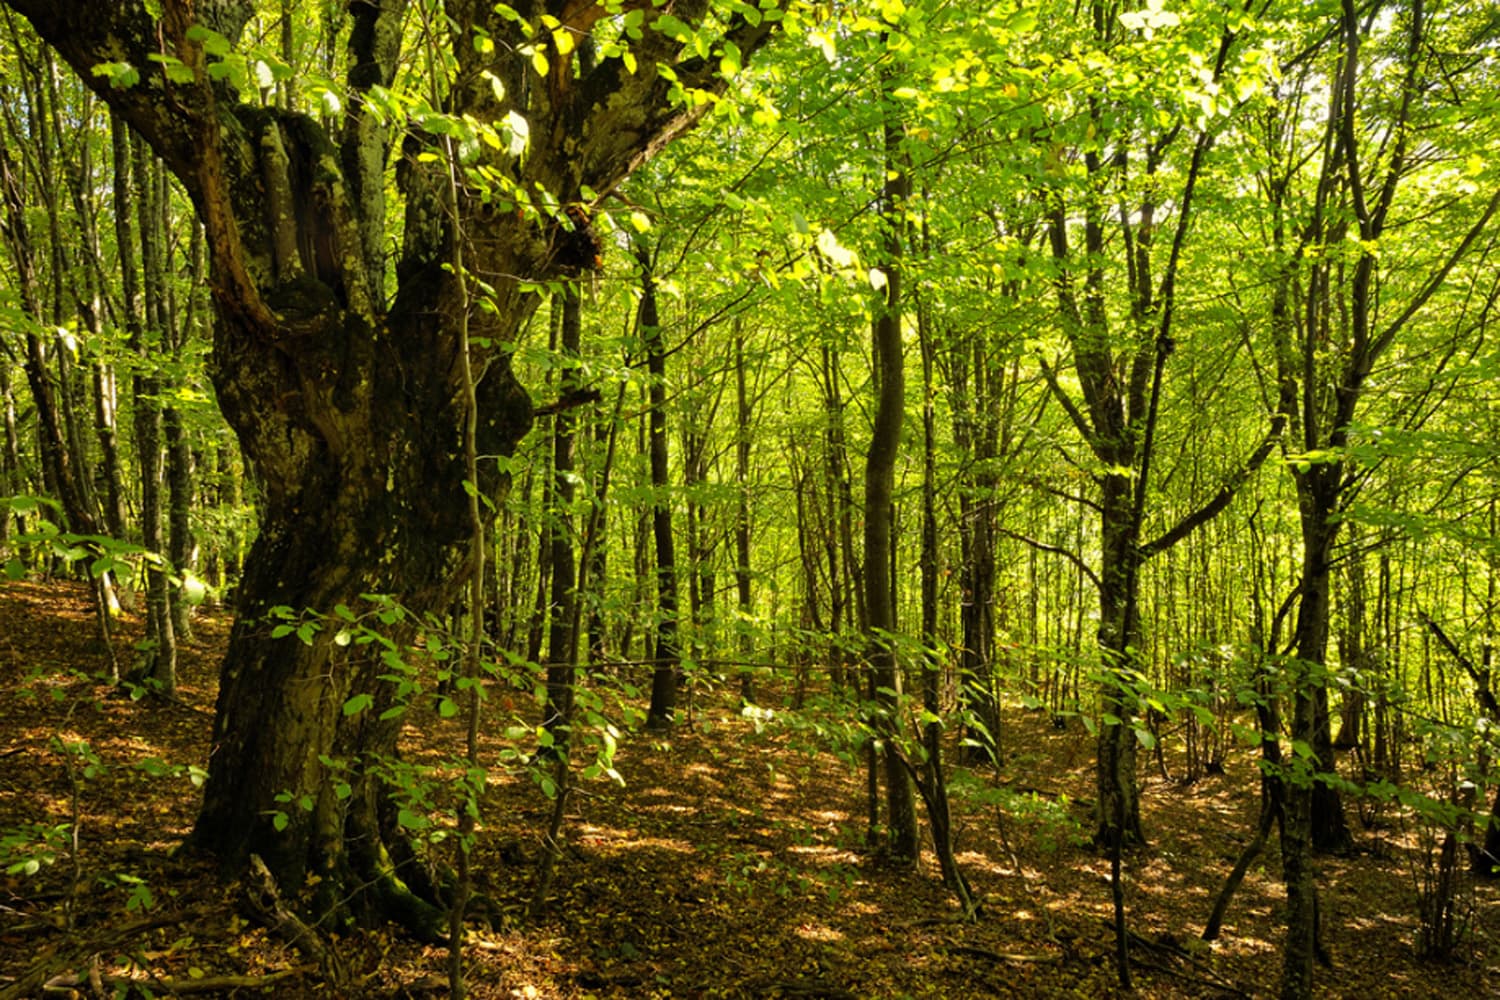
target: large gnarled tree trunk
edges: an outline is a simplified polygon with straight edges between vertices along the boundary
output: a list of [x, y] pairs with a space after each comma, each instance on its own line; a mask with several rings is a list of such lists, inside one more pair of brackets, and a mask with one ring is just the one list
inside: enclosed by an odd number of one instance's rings
[[[395, 80], [407, 0], [351, 0], [348, 8], [349, 75], [343, 118], [334, 120], [240, 102], [225, 82], [212, 82], [198, 24], [234, 42], [255, 12], [255, 3], [227, 0], [98, 3], [85, 0], [7, 0], [152, 147], [185, 187], [202, 218], [212, 257], [211, 285], [217, 312], [212, 375], [221, 405], [263, 485], [260, 532], [247, 562], [219, 696], [205, 798], [192, 839], [232, 869], [256, 852], [294, 890], [315, 873], [326, 901], [353, 899], [355, 911], [406, 898], [390, 866], [401, 859], [375, 762], [396, 756], [397, 720], [378, 721], [394, 696], [382, 663], [337, 644], [331, 627], [306, 642], [272, 636], [274, 607], [324, 614], [368, 607], [361, 594], [393, 594], [416, 613], [449, 607], [465, 575], [464, 546], [471, 532], [463, 483], [462, 297], [446, 266], [460, 237], [477, 276], [494, 289], [490, 306], [467, 317], [476, 368], [479, 454], [507, 455], [531, 424], [531, 405], [502, 351], [537, 304], [530, 284], [587, 267], [572, 231], [585, 220], [517, 207], [516, 192], [538, 192], [581, 210], [584, 191], [605, 192], [707, 108], [672, 96], [679, 88], [721, 90], [716, 60], [698, 60], [656, 28], [649, 6], [631, 74], [619, 58], [594, 62], [589, 36], [607, 9], [588, 2], [516, 2], [519, 21], [497, 15], [492, 4], [449, 0], [445, 13], [456, 76], [439, 85], [451, 127], [498, 128], [500, 149], [476, 142], [491, 188], [465, 183], [455, 220], [442, 210], [446, 163], [436, 138], [414, 127], [400, 137], [364, 98]], [[386, 301], [387, 171], [394, 160], [406, 207], [393, 299]], [[726, 37], [748, 55], [767, 38], [775, 20], [733, 18]], [[708, 0], [673, 4], [675, 19], [695, 27], [708, 18]], [[517, 51], [563, 34], [571, 45], [541, 47], [548, 73]], [[370, 694], [372, 708], [346, 715], [344, 705], [357, 694]], [[336, 795], [330, 760], [353, 786], [346, 798]], [[494, 493], [502, 479], [492, 463], [477, 488]], [[504, 125], [509, 114], [526, 119], [529, 141]], [[108, 71], [129, 63], [139, 79]], [[563, 25], [556, 33], [542, 26], [543, 15]]]

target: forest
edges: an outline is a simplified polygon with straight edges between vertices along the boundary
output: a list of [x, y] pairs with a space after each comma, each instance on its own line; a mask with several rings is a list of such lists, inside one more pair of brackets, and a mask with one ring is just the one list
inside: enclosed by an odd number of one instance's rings
[[1500, 10], [1489, 0], [739, 0], [0, 0], [0, 997], [1426, 997], [1500, 994], [1500, 355]]

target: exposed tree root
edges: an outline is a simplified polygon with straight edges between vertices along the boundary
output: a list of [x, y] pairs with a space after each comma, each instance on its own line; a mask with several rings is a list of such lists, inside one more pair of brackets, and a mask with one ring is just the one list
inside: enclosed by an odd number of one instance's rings
[[348, 975], [338, 954], [325, 946], [318, 934], [314, 931], [284, 903], [274, 879], [264, 862], [256, 854], [250, 857], [250, 870], [246, 886], [246, 898], [250, 907], [271, 930], [296, 949], [307, 959], [316, 963], [324, 979], [337, 989], [341, 989], [348, 981]]

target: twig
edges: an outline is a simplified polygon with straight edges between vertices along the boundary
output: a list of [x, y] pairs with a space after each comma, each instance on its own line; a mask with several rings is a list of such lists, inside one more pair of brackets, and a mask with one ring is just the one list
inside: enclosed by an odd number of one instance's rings
[[751, 991], [754, 995], [777, 994], [788, 996], [825, 998], [825, 1000], [856, 1000], [856, 994], [839, 987], [829, 985], [820, 980], [800, 980], [788, 981], [764, 980], [750, 985]]
[[1048, 964], [1060, 961], [1061, 957], [1057, 955], [999, 952], [977, 946], [965, 945], [946, 945], [945, 950], [952, 954], [960, 954], [983, 959], [998, 963], [1035, 964]]
[[93, 954], [113, 949], [118, 942], [131, 940], [154, 928], [180, 924], [201, 925], [208, 910], [206, 906], [133, 920], [106, 928], [95, 934], [84, 936], [76, 933], [48, 949], [15, 979], [0, 989], [0, 1000], [18, 1000], [35, 996], [58, 970], [77, 966]]
[[89, 986], [95, 977], [104, 987], [115, 988], [124, 987], [127, 991], [133, 987], [149, 986], [176, 995], [213, 993], [238, 989], [270, 989], [287, 978], [303, 974], [307, 970], [300, 968], [289, 968], [262, 975], [228, 975], [181, 979], [163, 979], [156, 977], [101, 975], [95, 976], [61, 975], [47, 980], [42, 987], [43, 993], [70, 993]]
[[1216, 978], [1205, 978], [1189, 975], [1166, 965], [1145, 961], [1135, 955], [1132, 960], [1136, 966], [1161, 973], [1191, 984], [1208, 987], [1237, 997], [1250, 998], [1252, 994], [1229, 982]]
[[1181, 945], [1174, 941], [1166, 942], [1149, 939], [1133, 931], [1128, 934], [1132, 945], [1171, 957], [1193, 968], [1201, 977], [1194, 977], [1175, 970], [1144, 961], [1137, 955], [1132, 956], [1133, 964], [1158, 970], [1191, 982], [1210, 985], [1239, 996], [1248, 997], [1252, 994], [1199, 961]]

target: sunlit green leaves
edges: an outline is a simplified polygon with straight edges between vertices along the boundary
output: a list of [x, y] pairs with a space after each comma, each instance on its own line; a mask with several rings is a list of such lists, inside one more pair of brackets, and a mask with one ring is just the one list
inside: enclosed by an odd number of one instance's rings
[[107, 77], [111, 86], [118, 89], [123, 89], [135, 86], [140, 81], [140, 73], [138, 69], [128, 62], [114, 62], [100, 63], [93, 67], [93, 73], [97, 76]]

